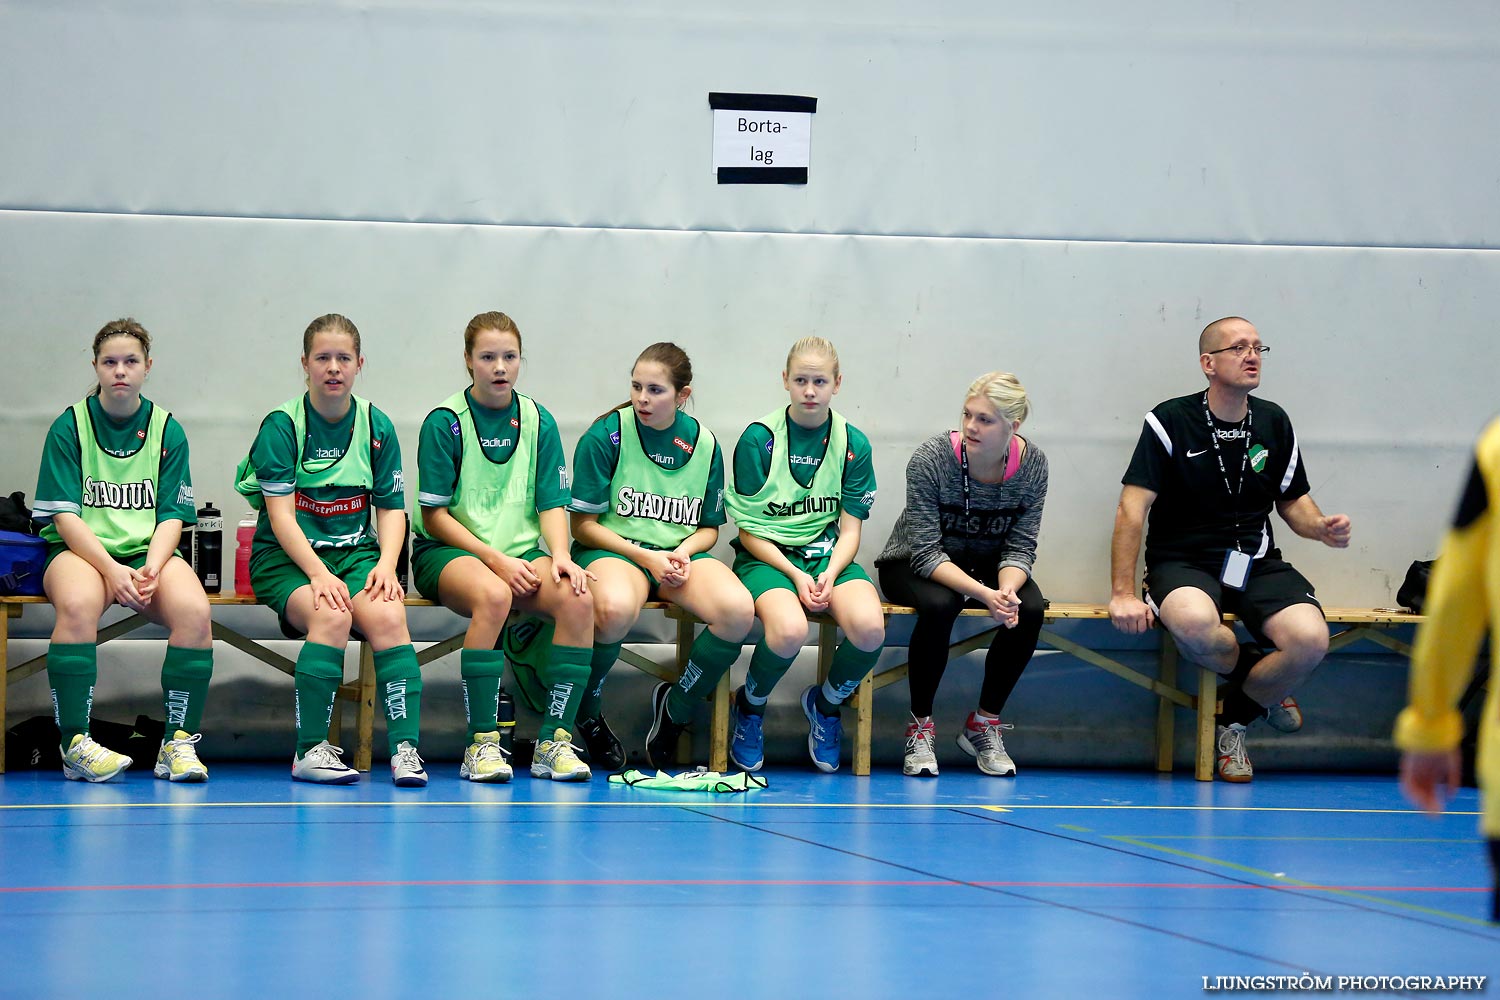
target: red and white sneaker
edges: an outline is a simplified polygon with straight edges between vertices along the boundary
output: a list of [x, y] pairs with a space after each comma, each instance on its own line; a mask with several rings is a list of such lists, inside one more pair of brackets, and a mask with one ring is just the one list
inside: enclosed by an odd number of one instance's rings
[[958, 746], [967, 753], [976, 758], [977, 765], [983, 773], [993, 776], [1014, 776], [1017, 772], [1016, 765], [1005, 749], [1001, 733], [1003, 729], [1012, 729], [1012, 725], [1003, 723], [997, 718], [992, 720], [982, 719], [975, 713], [971, 713], [957, 738]]
[[1217, 728], [1217, 746], [1218, 750], [1217, 769], [1219, 777], [1223, 780], [1235, 783], [1249, 783], [1253, 777], [1253, 769], [1245, 749], [1245, 726], [1237, 723]]
[[907, 776], [938, 776], [939, 770], [934, 748], [935, 738], [935, 727], [930, 720], [924, 724], [918, 723], [914, 717], [906, 729], [905, 750], [903, 765], [903, 774]]
[[1299, 705], [1293, 697], [1289, 695], [1278, 704], [1270, 707], [1267, 711], [1266, 722], [1273, 728], [1283, 733], [1295, 733], [1303, 727], [1303, 717]]

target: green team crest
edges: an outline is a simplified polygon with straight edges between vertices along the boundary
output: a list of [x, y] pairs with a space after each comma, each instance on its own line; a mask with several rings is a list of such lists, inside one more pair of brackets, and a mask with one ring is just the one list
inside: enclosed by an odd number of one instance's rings
[[1269, 455], [1268, 449], [1261, 445], [1256, 445], [1251, 448], [1249, 455], [1249, 463], [1252, 469], [1256, 473], [1261, 473], [1265, 468]]

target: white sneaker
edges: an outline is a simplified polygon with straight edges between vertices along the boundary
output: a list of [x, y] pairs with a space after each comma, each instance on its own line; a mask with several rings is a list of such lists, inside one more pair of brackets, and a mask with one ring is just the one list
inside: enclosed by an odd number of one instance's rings
[[306, 754], [294, 757], [291, 773], [293, 780], [325, 784], [352, 784], [359, 782], [359, 772], [347, 766], [341, 759], [342, 749], [332, 745], [325, 740], [308, 750]]
[[1266, 720], [1271, 727], [1283, 733], [1295, 733], [1303, 727], [1303, 716], [1299, 705], [1292, 696], [1288, 695], [1276, 705], [1270, 707], [1267, 711]]
[[914, 718], [907, 728], [903, 772], [905, 776], [937, 776], [939, 771], [934, 749], [935, 737], [935, 728], [930, 719], [925, 725], [920, 723]]
[[500, 736], [498, 731], [475, 734], [475, 741], [466, 750], [460, 769], [460, 777], [474, 782], [503, 783], [512, 781], [513, 769], [505, 759], [505, 752], [499, 742]]
[[1219, 777], [1223, 780], [1236, 783], [1250, 782], [1253, 777], [1253, 769], [1245, 748], [1245, 726], [1237, 723], [1226, 726], [1217, 726], [1217, 746], [1218, 750], [1217, 769]]
[[390, 764], [393, 783], [399, 787], [425, 787], [429, 781], [423, 765], [423, 761], [415, 746], [408, 741], [400, 741], [391, 759]]
[[195, 746], [201, 739], [201, 734], [189, 734], [182, 730], [176, 730], [172, 738], [164, 741], [161, 746], [153, 770], [154, 777], [175, 782], [205, 783], [208, 779], [208, 770], [197, 757]]
[[66, 779], [93, 782], [108, 781], [129, 767], [133, 761], [130, 757], [110, 750], [94, 741], [88, 733], [73, 736], [68, 748], [62, 752], [62, 769]]
[[980, 720], [976, 713], [971, 713], [957, 738], [957, 742], [960, 748], [975, 758], [979, 768], [983, 773], [993, 776], [1014, 776], [1017, 772], [1016, 766], [1004, 747], [1001, 730], [1014, 728], [1011, 724], [1005, 724], [997, 720]]
[[534, 752], [531, 773], [535, 778], [548, 778], [555, 781], [587, 781], [591, 779], [591, 769], [576, 756], [576, 749], [570, 742], [572, 736], [565, 730], [559, 728], [554, 730], [553, 739], [539, 741]]

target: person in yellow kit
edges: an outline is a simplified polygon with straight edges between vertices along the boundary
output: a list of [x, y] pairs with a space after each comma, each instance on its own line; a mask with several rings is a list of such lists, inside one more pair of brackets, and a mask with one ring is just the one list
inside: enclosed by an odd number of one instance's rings
[[[1494, 506], [1500, 489], [1500, 421], [1499, 417], [1486, 427], [1476, 446], [1473, 464], [1453, 522], [1434, 567], [1426, 602], [1427, 622], [1418, 630], [1411, 664], [1410, 703], [1396, 719], [1395, 742], [1402, 750], [1401, 785], [1408, 798], [1428, 812], [1439, 812], [1461, 781], [1460, 743], [1464, 725], [1456, 703], [1471, 678], [1482, 638], [1490, 631], [1492, 658], [1500, 649], [1500, 531], [1496, 530]], [[1485, 806], [1481, 826], [1488, 845], [1495, 888], [1491, 898], [1491, 921], [1500, 922], [1500, 722], [1500, 686], [1490, 684], [1479, 735], [1478, 774]]]

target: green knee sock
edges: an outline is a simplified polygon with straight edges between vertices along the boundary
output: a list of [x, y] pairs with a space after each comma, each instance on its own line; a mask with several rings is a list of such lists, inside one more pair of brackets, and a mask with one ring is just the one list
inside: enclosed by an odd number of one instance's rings
[[67, 748], [74, 736], [88, 732], [94, 686], [97, 679], [97, 646], [93, 643], [79, 643], [75, 644], [51, 643], [47, 653], [47, 670], [54, 708], [54, 716], [60, 732], [61, 746]]
[[545, 714], [538, 733], [538, 739], [551, 740], [557, 728], [566, 731], [570, 736], [575, 735], [575, 719], [591, 674], [591, 661], [592, 649], [588, 647], [572, 647], [553, 644], [549, 655], [547, 667], [548, 698]]
[[756, 715], [763, 715], [770, 693], [795, 660], [795, 656], [783, 658], [774, 653], [763, 640], [754, 647], [744, 686], [744, 697], [741, 707]]
[[498, 696], [505, 667], [505, 655], [499, 650], [461, 649], [460, 666], [468, 733], [468, 742], [472, 744], [477, 733], [488, 733], [497, 731]]
[[422, 679], [414, 647], [409, 643], [373, 653], [377, 697], [382, 701], [387, 719], [387, 733], [390, 752], [394, 754], [400, 742], [409, 742], [415, 747], [418, 743], [420, 724], [420, 702]]
[[836, 650], [829, 669], [828, 678], [819, 690], [817, 699], [819, 711], [829, 715], [839, 715], [837, 708], [852, 694], [879, 659], [881, 648], [868, 652], [861, 650], [846, 638]]
[[198, 733], [213, 667], [213, 653], [211, 648], [199, 649], [167, 645], [161, 676], [166, 717], [166, 738], [171, 739], [177, 729], [191, 734]]
[[300, 757], [317, 744], [327, 739], [336, 691], [343, 679], [343, 651], [327, 645], [306, 641], [297, 660], [294, 679], [297, 738], [296, 753]]
[[667, 706], [668, 714], [679, 723], [691, 720], [694, 704], [708, 698], [724, 673], [731, 667], [742, 651], [742, 644], [727, 642], [705, 629], [699, 635], [691, 648], [688, 662], [681, 677], [669, 692]]
[[589, 662], [590, 668], [589, 678], [576, 712], [576, 718], [597, 719], [603, 714], [602, 693], [604, 684], [610, 670], [618, 659], [623, 643], [594, 644]]

